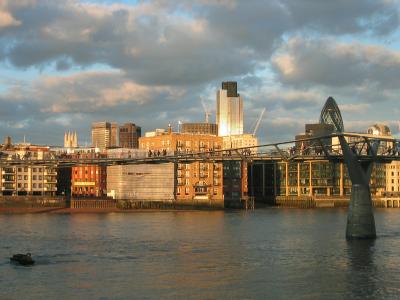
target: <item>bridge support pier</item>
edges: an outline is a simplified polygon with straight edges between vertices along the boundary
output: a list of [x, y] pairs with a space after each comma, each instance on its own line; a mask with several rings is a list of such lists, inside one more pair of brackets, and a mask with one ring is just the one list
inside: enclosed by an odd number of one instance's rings
[[372, 203], [370, 189], [368, 185], [352, 184], [352, 192], [348, 212], [346, 232], [346, 239], [372, 239], [376, 238], [376, 233], [374, 217], [372, 207]]
[[376, 233], [375, 224], [372, 206], [372, 202], [369, 184], [373, 165], [373, 159], [376, 155], [379, 142], [375, 142], [372, 146], [368, 144], [368, 155], [371, 155], [371, 160], [362, 162], [358, 160], [356, 151], [351, 150], [344, 136], [339, 136], [339, 139], [343, 154], [344, 160], [348, 168], [349, 177], [352, 182], [352, 192], [348, 212], [346, 232], [346, 239], [376, 239]]

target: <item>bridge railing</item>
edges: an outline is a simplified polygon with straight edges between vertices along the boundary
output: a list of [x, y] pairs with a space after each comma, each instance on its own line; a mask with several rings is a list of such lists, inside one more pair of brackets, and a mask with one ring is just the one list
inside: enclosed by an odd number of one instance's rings
[[173, 152], [162, 152], [150, 155], [150, 153], [142, 157], [124, 158], [106, 158], [102, 157], [92, 158], [70, 158], [51, 156], [44, 159], [35, 159], [31, 157], [0, 156], [0, 166], [27, 165], [55, 165], [67, 167], [71, 166], [87, 164], [110, 165], [130, 164], [153, 163], [175, 162], [186, 161], [210, 161], [237, 160], [272, 159], [283, 160], [306, 159], [336, 159], [342, 157], [342, 152], [339, 140], [339, 136], [344, 136], [353, 152], [363, 159], [369, 159], [371, 156], [368, 151], [374, 141], [380, 141], [376, 157], [387, 160], [396, 159], [400, 159], [400, 140], [389, 137], [374, 137], [370, 135], [341, 133], [324, 136], [307, 138], [274, 143], [265, 144], [254, 146], [229, 149], [201, 149], [204, 151], [190, 152], [177, 151]]

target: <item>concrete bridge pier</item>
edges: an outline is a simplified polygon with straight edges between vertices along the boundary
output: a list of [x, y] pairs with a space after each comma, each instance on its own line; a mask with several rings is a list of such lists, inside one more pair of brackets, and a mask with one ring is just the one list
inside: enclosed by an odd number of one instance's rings
[[352, 192], [348, 212], [346, 232], [346, 239], [372, 239], [376, 238], [376, 231], [374, 217], [373, 213], [370, 189], [368, 185], [352, 184]]
[[376, 239], [376, 233], [375, 224], [372, 206], [372, 202], [369, 184], [373, 165], [373, 160], [376, 155], [379, 144], [379, 142], [376, 142], [371, 145], [368, 144], [368, 153], [371, 157], [371, 160], [362, 162], [358, 160], [357, 152], [351, 150], [344, 136], [339, 136], [339, 139], [343, 154], [344, 160], [348, 168], [349, 176], [352, 182], [352, 192], [348, 212], [346, 232], [346, 239]]

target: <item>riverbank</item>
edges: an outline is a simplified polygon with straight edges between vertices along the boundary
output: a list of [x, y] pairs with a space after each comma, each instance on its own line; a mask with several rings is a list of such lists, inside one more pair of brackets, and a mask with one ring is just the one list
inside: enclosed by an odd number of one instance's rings
[[[217, 211], [217, 209], [195, 209], [191, 208], [171, 209], [129, 209], [107, 208], [103, 209], [83, 208], [78, 209], [72, 208], [0, 208], [0, 215], [3, 214], [44, 214], [42, 213], [51, 214], [74, 214], [87, 213], [92, 214], [113, 213], [126, 213], [149, 212], [168, 212], [189, 211], [193, 212], [198, 211]], [[226, 209], [220, 209], [221, 211]]]
[[[349, 206], [349, 197], [337, 197], [277, 196], [274, 203], [262, 203], [258, 202], [250, 206], [243, 201], [227, 201], [223, 202], [199, 201], [143, 201], [123, 200], [101, 199], [72, 199], [68, 202], [61, 198], [52, 198], [36, 197], [30, 198], [22, 197], [10, 198], [12, 197], [0, 198], [0, 214], [48, 213], [62, 214], [81, 213], [118, 213], [144, 211], [191, 211], [214, 210], [248, 209], [268, 207], [285, 208], [317, 209], [330, 208], [345, 208]], [[372, 198], [372, 205], [377, 208], [400, 208], [400, 198]]]

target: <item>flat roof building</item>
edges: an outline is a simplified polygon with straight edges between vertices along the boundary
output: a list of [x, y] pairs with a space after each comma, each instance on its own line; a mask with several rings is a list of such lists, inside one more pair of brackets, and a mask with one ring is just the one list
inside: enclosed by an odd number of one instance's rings
[[138, 140], [140, 136], [141, 138], [141, 127], [137, 126], [133, 123], [126, 123], [119, 127], [119, 146], [123, 148], [138, 148]]
[[211, 123], [183, 123], [181, 133], [196, 134], [216, 135], [218, 135], [218, 128], [217, 124]]
[[118, 146], [117, 140], [118, 136], [118, 126], [116, 123], [104, 122], [96, 122], [92, 123], [92, 145], [93, 147], [97, 147], [103, 150], [107, 148], [114, 147]]
[[243, 102], [241, 96], [237, 92], [237, 82], [222, 82], [222, 88], [217, 93], [217, 107], [216, 122], [218, 126], [218, 135], [223, 136], [243, 134]]
[[[216, 163], [195, 161], [191, 163], [177, 163], [175, 177], [175, 199], [182, 202], [201, 201], [214, 205], [223, 206], [223, 192], [222, 163]], [[179, 154], [205, 152], [222, 149], [222, 138], [214, 135], [198, 135], [171, 132], [170, 127], [168, 131], [156, 136], [146, 137], [139, 138], [139, 145], [140, 149], [146, 149], [152, 157], [154, 155], [158, 156], [167, 155], [172, 152]], [[170, 176], [166, 173], [165, 176]]]

